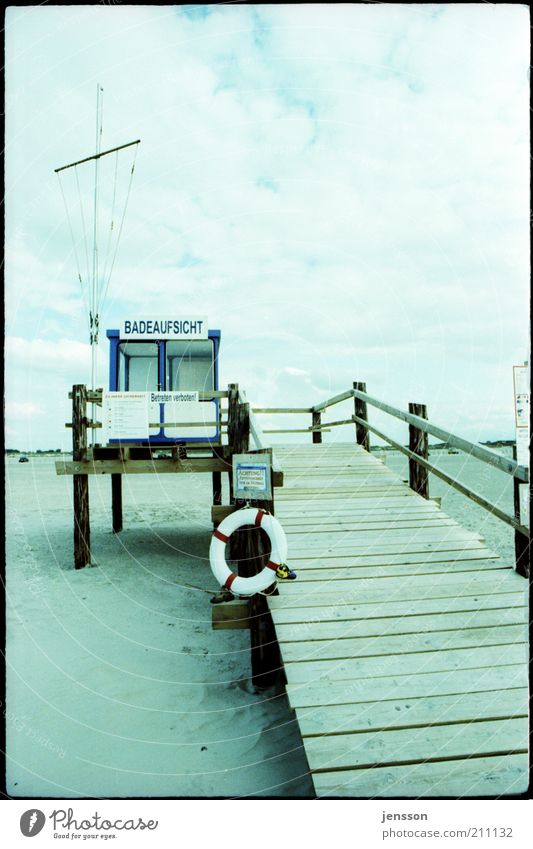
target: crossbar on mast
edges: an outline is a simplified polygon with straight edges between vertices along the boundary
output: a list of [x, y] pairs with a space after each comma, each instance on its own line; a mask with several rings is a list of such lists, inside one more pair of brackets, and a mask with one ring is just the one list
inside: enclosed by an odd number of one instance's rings
[[140, 143], [141, 139], [116, 147], [94, 155], [90, 156], [78, 161], [66, 165], [54, 170], [55, 174], [59, 172], [86, 162], [96, 159], [98, 159], [106, 155], [126, 148]]

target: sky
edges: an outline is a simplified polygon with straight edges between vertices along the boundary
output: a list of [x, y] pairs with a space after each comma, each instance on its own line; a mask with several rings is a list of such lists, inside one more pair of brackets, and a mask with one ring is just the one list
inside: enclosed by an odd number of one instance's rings
[[[526, 5], [446, 4], [131, 6], [107, 3], [97, 5], [9, 7], [6, 16], [6, 187], [5, 191], [6, 447], [28, 450], [70, 447], [68, 391], [74, 383], [90, 383], [90, 353], [86, 307], [78, 278], [78, 264], [85, 282], [89, 279], [93, 166], [68, 170], [60, 183], [53, 169], [95, 153], [96, 85], [102, 86], [102, 150], [140, 138], [140, 146], [100, 161], [98, 238], [102, 289], [109, 279], [100, 328], [117, 327], [124, 316], [207, 314], [210, 327], [221, 328], [220, 383], [237, 382], [259, 406], [311, 406], [364, 380], [370, 395], [405, 409], [409, 401], [426, 403], [431, 420], [472, 440], [514, 437], [512, 366], [529, 358], [529, 13]], [[407, 426], [371, 411], [370, 420], [405, 443]], [[98, 385], [106, 387], [108, 342], [100, 333]], [[115, 241], [136, 148], [135, 171], [114, 264]], [[263, 428], [281, 426], [279, 418], [264, 416]], [[331, 411], [334, 420], [351, 411], [349, 404]], [[304, 427], [311, 423], [294, 417], [284, 423]], [[351, 429], [334, 436], [350, 440]]]

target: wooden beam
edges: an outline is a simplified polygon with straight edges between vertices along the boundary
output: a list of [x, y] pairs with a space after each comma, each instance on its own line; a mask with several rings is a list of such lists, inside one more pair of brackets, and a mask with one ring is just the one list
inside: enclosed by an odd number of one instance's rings
[[250, 603], [248, 599], [235, 599], [229, 602], [224, 602], [212, 605], [212, 627], [214, 630], [227, 629], [250, 629]]
[[317, 411], [312, 411], [312, 424], [311, 428], [312, 434], [312, 440], [313, 444], [318, 444], [322, 442], [321, 423], [321, 412]]
[[130, 474], [200, 473], [228, 471], [228, 464], [222, 460], [208, 457], [206, 458], [188, 458], [184, 460], [173, 460], [169, 458], [163, 458], [155, 460], [84, 460], [68, 462], [56, 461], [56, 467], [57, 475], [75, 475]]
[[319, 431], [320, 433], [325, 432], [330, 432], [330, 428], [326, 427], [322, 427], [314, 429], [310, 427], [311, 428], [297, 429], [271, 429], [263, 431], [265, 434], [282, 433], [309, 433], [315, 430]]
[[[515, 529], [515, 566], [517, 573], [524, 577], [529, 578], [530, 572], [530, 539]], [[523, 485], [515, 477], [513, 481], [514, 509], [515, 520], [519, 523], [521, 522], [520, 485]], [[516, 445], [513, 445], [513, 459], [516, 459], [517, 454]]]
[[257, 414], [308, 414], [313, 412], [313, 408], [309, 407], [301, 408], [265, 408], [253, 407], [253, 412]]
[[312, 411], [320, 412], [324, 410], [328, 407], [341, 402], [342, 401], [353, 397], [353, 390], [349, 390], [329, 399], [323, 403], [313, 406]]
[[86, 472], [80, 474], [79, 466], [84, 464], [87, 448], [87, 430], [86, 426], [87, 400], [87, 393], [85, 385], [74, 385], [72, 391], [72, 427], [73, 449], [73, 490], [74, 530], [74, 556], [75, 568], [79, 569], [91, 564], [90, 535], [89, 493], [88, 477]]
[[529, 539], [530, 532], [528, 528], [522, 525], [513, 517], [493, 505], [481, 496], [469, 489], [465, 487], [457, 481], [449, 476], [433, 465], [419, 457], [406, 448], [390, 438], [374, 426], [369, 424], [368, 426], [371, 431], [402, 453], [411, 458], [416, 459], [418, 463], [443, 480], [455, 489], [512, 527], [520, 533]]
[[[356, 442], [363, 447], [366, 451], [370, 452], [370, 440], [368, 427], [365, 426], [358, 421], [356, 424]], [[354, 410], [355, 414], [361, 421], [368, 421], [367, 406], [366, 402], [354, 395]], [[361, 392], [366, 393], [366, 383], [362, 382], [353, 382], [353, 389]]]
[[112, 474], [111, 477], [112, 501], [112, 528], [114, 533], [119, 533], [123, 528], [122, 495], [122, 474]]
[[517, 478], [523, 482], [529, 482], [528, 469], [524, 466], [520, 466], [513, 460], [507, 458], [484, 447], [457, 436], [429, 422], [422, 418], [403, 411], [357, 390], [353, 390], [354, 397], [358, 397], [375, 407], [391, 415], [417, 427], [424, 432], [436, 436], [448, 445], [456, 448]]
[[[429, 497], [429, 478], [427, 469], [419, 463], [414, 457], [410, 457], [409, 462], [409, 482], [410, 488], [427, 500]], [[428, 440], [428, 436], [427, 432], [422, 431], [416, 426], [410, 423], [409, 428], [409, 448], [412, 454], [417, 455], [427, 461], [429, 456]], [[409, 412], [416, 416], [420, 417], [427, 420], [427, 410], [426, 405], [409, 402]]]

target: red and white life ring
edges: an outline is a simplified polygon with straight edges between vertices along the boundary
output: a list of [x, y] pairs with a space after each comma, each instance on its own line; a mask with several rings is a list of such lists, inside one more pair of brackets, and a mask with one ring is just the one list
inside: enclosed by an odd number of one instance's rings
[[[276, 571], [281, 564], [285, 563], [287, 556], [287, 543], [284, 531], [279, 522], [274, 516], [255, 508], [244, 508], [227, 516], [214, 532], [212, 538], [210, 548], [210, 564], [213, 573], [223, 588], [231, 591], [234, 595], [249, 596], [262, 591], [272, 584], [276, 579]], [[271, 545], [271, 550], [269, 562], [261, 572], [251, 577], [243, 577], [236, 574], [228, 567], [225, 556], [225, 547], [232, 532], [246, 525], [253, 525], [263, 528], [269, 537]]]

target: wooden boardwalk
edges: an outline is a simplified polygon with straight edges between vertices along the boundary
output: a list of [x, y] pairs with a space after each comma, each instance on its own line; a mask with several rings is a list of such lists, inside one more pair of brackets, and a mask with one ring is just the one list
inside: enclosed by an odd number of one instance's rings
[[276, 491], [276, 513], [288, 535], [290, 564], [299, 580], [279, 585], [280, 595], [269, 599], [287, 680], [287, 693], [298, 720], [317, 797], [424, 797], [493, 796], [524, 793], [528, 783], [528, 703], [527, 680], [528, 641], [527, 581], [487, 548], [479, 535], [463, 528], [431, 502], [419, 497], [378, 459], [354, 444], [306, 445], [274, 449], [286, 475], [283, 489]]

